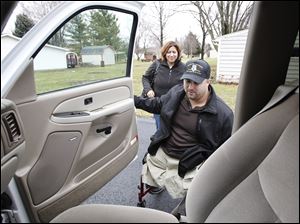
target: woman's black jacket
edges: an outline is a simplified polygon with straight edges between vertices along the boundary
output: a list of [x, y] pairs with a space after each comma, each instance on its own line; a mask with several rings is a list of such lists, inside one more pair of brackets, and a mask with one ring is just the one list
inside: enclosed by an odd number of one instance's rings
[[159, 97], [167, 93], [169, 89], [178, 84], [183, 83], [180, 79], [182, 75], [185, 70], [185, 64], [178, 60], [177, 60], [174, 65], [170, 70], [169, 66], [165, 60], [163, 61], [159, 59], [158, 59], [151, 64], [145, 73], [142, 77], [143, 90], [143, 94], [146, 95], [148, 91], [152, 90], [155, 92], [155, 96]]

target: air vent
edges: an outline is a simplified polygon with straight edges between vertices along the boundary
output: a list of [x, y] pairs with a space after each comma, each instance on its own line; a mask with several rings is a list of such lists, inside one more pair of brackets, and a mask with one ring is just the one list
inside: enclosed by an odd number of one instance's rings
[[12, 112], [9, 113], [3, 117], [3, 121], [6, 127], [9, 139], [11, 143], [15, 143], [18, 142], [21, 136], [21, 133], [20, 128], [17, 121], [15, 114]]

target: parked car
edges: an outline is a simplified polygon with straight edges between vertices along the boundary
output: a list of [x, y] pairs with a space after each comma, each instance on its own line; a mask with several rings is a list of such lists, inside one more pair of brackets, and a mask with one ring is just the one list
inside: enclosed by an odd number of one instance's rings
[[[299, 88], [299, 65], [295, 66], [299, 57], [299, 2], [260, 1], [255, 3], [243, 61], [236, 103], [233, 135], [204, 163], [188, 191], [186, 202], [186, 216], [179, 220], [171, 214], [147, 208], [112, 205], [78, 205], [99, 189], [121, 171], [136, 156], [139, 144], [133, 100], [132, 79], [131, 71], [134, 40], [142, 4], [137, 2], [119, 2], [67, 1], [58, 6], [26, 34], [18, 44], [1, 62], [1, 211], [2, 221], [29, 222], [174, 222], [180, 221], [195, 222], [299, 222]], [[83, 67], [60, 71], [52, 70], [42, 71], [34, 69], [35, 60], [41, 50], [60, 30], [72, 25], [75, 20], [88, 15], [102, 16], [109, 15], [121, 21], [119, 39], [126, 47], [120, 49], [126, 52], [126, 59], [124, 63], [105, 67], [97, 66]], [[127, 31], [121, 32], [123, 24]], [[1, 17], [1, 23], [8, 20]], [[268, 104], [274, 94], [273, 100]]]

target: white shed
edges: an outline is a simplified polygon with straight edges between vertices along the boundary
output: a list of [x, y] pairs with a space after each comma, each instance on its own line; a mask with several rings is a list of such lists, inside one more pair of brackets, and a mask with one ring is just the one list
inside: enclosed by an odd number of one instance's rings
[[216, 80], [217, 82], [228, 83], [238, 83], [239, 80], [244, 53], [246, 43], [248, 34], [248, 30], [244, 30], [224, 35], [218, 38], [217, 39], [219, 47], [218, 48], [218, 54], [217, 69]]
[[[35, 59], [34, 62], [34, 69], [37, 70], [44, 70], [59, 69], [63, 69], [67, 68], [66, 54], [71, 51], [68, 49], [59, 47], [51, 45], [46, 44], [38, 54]], [[1, 35], [1, 59], [10, 52], [11, 49], [19, 42], [20, 38], [10, 34], [3, 34], [5, 35]]]
[[[85, 63], [95, 65], [108, 65], [115, 64], [115, 53], [114, 49], [110, 46], [106, 45], [102, 46], [89, 46], [83, 47], [81, 51], [82, 63]], [[105, 64], [101, 64], [101, 62], [103, 63]]]

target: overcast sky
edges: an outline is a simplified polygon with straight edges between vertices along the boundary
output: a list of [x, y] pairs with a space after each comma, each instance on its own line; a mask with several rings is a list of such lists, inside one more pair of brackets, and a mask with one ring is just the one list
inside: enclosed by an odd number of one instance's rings
[[[167, 39], [168, 40], [175, 40], [175, 37], [179, 39], [184, 37], [191, 31], [199, 37], [201, 36], [201, 34], [198, 23], [193, 17], [193, 16], [186, 13], [179, 12], [169, 18], [166, 29]], [[12, 16], [5, 28], [3, 32], [4, 33], [10, 33], [14, 30], [15, 16], [21, 12], [20, 7], [17, 6], [16, 10], [14, 12], [14, 16]], [[142, 11], [141, 16], [147, 16], [147, 13], [149, 13], [149, 8], [148, 4], [151, 4], [151, 0], [146, 2], [142, 1], [142, 2], [146, 3]]]
[[[200, 41], [202, 37], [202, 34], [199, 26], [199, 22], [189, 13], [185, 13], [181, 11], [176, 13], [172, 16], [169, 19], [167, 23], [166, 29], [166, 33], [167, 39], [165, 40], [175, 40], [175, 38], [179, 38], [177, 39], [183, 38], [188, 35], [189, 31], [197, 35]], [[150, 6], [153, 4], [152, 1], [140, 1], [145, 4], [144, 8], [142, 10], [141, 16], [146, 16], [150, 11], [150, 15], [151, 13]], [[170, 1], [171, 2], [167, 2], [172, 5], [170, 6], [172, 7], [179, 4], [186, 4], [189, 2], [185, 1], [178, 1], [174, 2]], [[179, 9], [175, 6], [175, 10]], [[182, 10], [182, 6], [180, 9]]]

